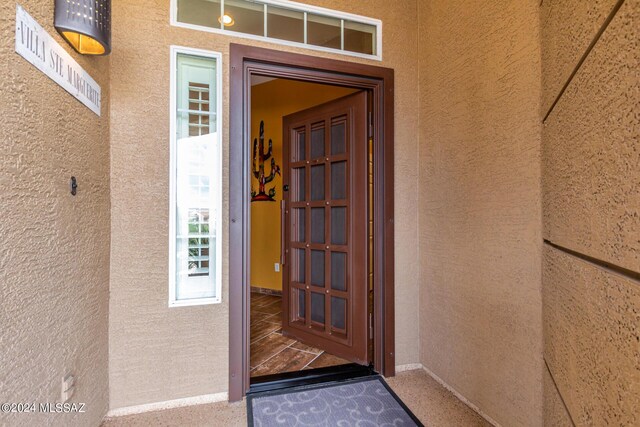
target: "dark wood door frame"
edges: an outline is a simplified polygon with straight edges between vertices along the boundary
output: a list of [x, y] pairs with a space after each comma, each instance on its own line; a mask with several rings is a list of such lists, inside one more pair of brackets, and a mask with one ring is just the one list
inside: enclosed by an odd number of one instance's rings
[[374, 209], [374, 242], [373, 246], [374, 298], [373, 334], [374, 338], [374, 369], [386, 376], [393, 376], [395, 371], [394, 265], [394, 70], [368, 65], [234, 44], [230, 45], [230, 144], [229, 219], [229, 401], [237, 401], [243, 398], [250, 385], [249, 359], [250, 269], [250, 128], [251, 75], [257, 75], [335, 85], [368, 90], [372, 97]]

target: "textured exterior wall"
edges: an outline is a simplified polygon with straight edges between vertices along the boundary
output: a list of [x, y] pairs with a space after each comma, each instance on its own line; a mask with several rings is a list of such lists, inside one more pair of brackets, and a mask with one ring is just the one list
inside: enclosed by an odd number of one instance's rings
[[543, 407], [544, 420], [543, 425], [545, 426], [562, 427], [573, 427], [573, 423], [562, 399], [550, 373], [545, 366], [543, 381], [544, 390]]
[[[543, 190], [544, 236], [549, 242], [572, 251], [568, 253], [550, 246], [546, 247], [543, 265], [544, 349], [546, 362], [576, 425], [638, 425], [640, 401], [640, 284], [637, 279], [640, 268], [640, 147], [638, 141], [640, 126], [640, 76], [637, 71], [640, 60], [640, 0], [625, 0], [619, 10], [613, 9], [615, 1], [597, 2], [598, 13], [590, 13], [581, 1], [567, 1], [562, 8], [553, 8], [554, 1], [544, 1], [542, 16], [543, 79], [548, 99], [557, 98], [559, 87], [564, 84], [591, 42], [595, 44], [545, 121], [543, 135]], [[596, 31], [605, 24], [610, 11], [612, 19], [599, 39]], [[585, 261], [576, 255], [583, 255], [592, 261]], [[563, 33], [557, 33], [559, 27], [566, 27]]]
[[[353, 89], [278, 79], [252, 87], [252, 133], [251, 141], [259, 136], [260, 121], [263, 120], [265, 125], [265, 145], [269, 139], [273, 139], [273, 156], [278, 166], [283, 167], [283, 140], [282, 117], [342, 97], [354, 92]], [[276, 191], [275, 202], [252, 202], [251, 207], [251, 286], [282, 291], [282, 271], [275, 272], [274, 263], [280, 263], [281, 245], [280, 203], [283, 195], [281, 175], [276, 175], [275, 180], [266, 186], [267, 190], [275, 185]], [[258, 180], [252, 177], [252, 188], [257, 191], [258, 187]], [[265, 173], [270, 174], [270, 167], [268, 161], [265, 166]]]
[[[228, 387], [228, 196], [223, 203], [223, 300], [221, 304], [197, 307], [168, 308], [168, 299], [169, 129], [169, 48], [171, 44], [223, 52], [224, 142], [223, 194], [228, 194], [228, 53], [231, 42], [255, 45], [341, 59], [350, 58], [172, 27], [169, 24], [169, 0], [142, 0], [133, 2], [116, 0], [113, 4], [112, 105], [111, 149], [112, 232], [110, 327], [110, 404], [112, 408], [225, 391]], [[396, 247], [396, 360], [398, 364], [418, 362], [418, 268], [416, 223], [417, 219], [417, 161], [418, 107], [416, 102], [417, 80], [417, 30], [414, 25], [417, 5], [414, 0], [391, 2], [383, 0], [348, 2], [336, 0], [316, 0], [312, 4], [383, 19], [383, 62], [369, 61], [369, 63], [394, 68], [396, 80], [395, 95], [396, 123], [395, 143]]]
[[420, 153], [420, 247], [421, 271], [421, 363], [496, 421], [505, 426], [541, 425], [542, 418], [541, 250], [540, 155], [541, 129], [538, 110], [540, 99], [539, 0], [481, 2], [432, 0], [420, 2], [420, 94], [421, 116]]
[[544, 255], [543, 294], [545, 350], [545, 358], [572, 417], [578, 425], [607, 425], [634, 426], [640, 424], [640, 329], [640, 287], [628, 279], [619, 276], [553, 248], [545, 247]]
[[[0, 414], [0, 425], [98, 425], [108, 408], [108, 368], [109, 204], [109, 58], [80, 57], [53, 30], [53, 1], [24, 0], [19, 3], [60, 43], [101, 86], [103, 100], [100, 118], [14, 51], [16, 2], [1, 2], [0, 7], [0, 193], [0, 402], [60, 402], [62, 376], [68, 373], [76, 375], [76, 389], [72, 402], [86, 402], [86, 413], [73, 415], [21, 414]], [[80, 184], [76, 198], [69, 194], [69, 180], [73, 174]]]
[[[640, 271], [640, 153], [638, 137], [640, 132], [639, 107], [640, 75], [637, 68], [640, 61], [639, 28], [640, 20], [640, 3], [636, 0], [627, 0], [593, 49], [546, 121], [544, 129], [544, 206], [545, 238], [557, 244], [634, 271]], [[555, 68], [555, 63], [545, 64], [545, 71]], [[561, 15], [553, 19], [568, 22]], [[555, 49], [553, 44], [546, 49]]]
[[541, 5], [541, 22], [544, 26], [542, 33], [542, 61], [544, 65], [542, 97], [542, 113], [546, 114], [555, 100], [580, 59], [618, 0], [591, 0], [587, 1], [573, 0], [542, 0]]

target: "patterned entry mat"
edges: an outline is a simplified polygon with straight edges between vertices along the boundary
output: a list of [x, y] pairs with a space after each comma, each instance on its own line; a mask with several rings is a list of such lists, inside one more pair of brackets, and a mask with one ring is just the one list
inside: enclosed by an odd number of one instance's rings
[[247, 396], [248, 416], [248, 426], [265, 427], [279, 426], [288, 427], [301, 427], [306, 426], [329, 427], [337, 426], [344, 427], [352, 426], [365, 427], [391, 426], [395, 427], [406, 426], [423, 426], [420, 422], [403, 403], [379, 375], [351, 380], [256, 394]]

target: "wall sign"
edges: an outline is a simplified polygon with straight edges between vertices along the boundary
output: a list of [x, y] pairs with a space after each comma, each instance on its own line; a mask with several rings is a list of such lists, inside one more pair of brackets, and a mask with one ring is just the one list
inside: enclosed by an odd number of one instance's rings
[[101, 114], [101, 88], [91, 77], [21, 6], [17, 4], [16, 13], [16, 27], [15, 50], [20, 55], [57, 83], [100, 117]]

